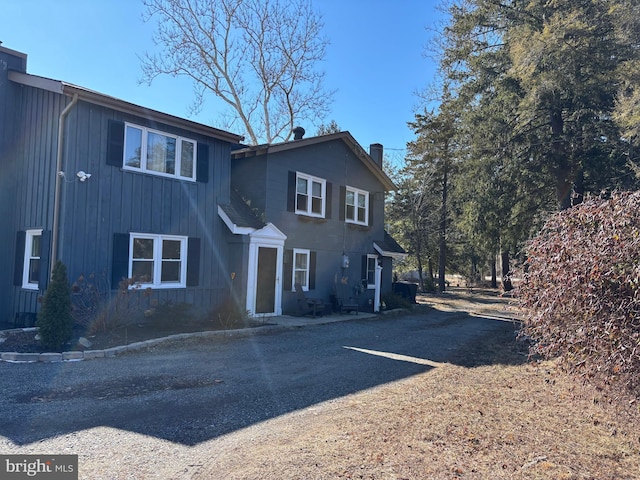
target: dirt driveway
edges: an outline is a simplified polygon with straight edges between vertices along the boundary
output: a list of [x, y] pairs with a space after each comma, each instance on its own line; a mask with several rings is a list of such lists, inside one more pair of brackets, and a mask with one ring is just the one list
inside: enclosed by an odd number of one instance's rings
[[[451, 297], [452, 304], [440, 304], [439, 309], [392, 319], [355, 321], [290, 330], [278, 333], [220, 340], [214, 344], [191, 343], [116, 359], [60, 365], [0, 365], [0, 385], [5, 393], [0, 400], [0, 452], [13, 453], [79, 454], [80, 478], [245, 479], [313, 479], [354, 478], [396, 479], [485, 478], [639, 478], [638, 439], [631, 417], [616, 418], [590, 395], [554, 373], [552, 364], [528, 365], [513, 346], [513, 325], [507, 322], [462, 314]], [[477, 296], [472, 302], [499, 314], [505, 306]]]

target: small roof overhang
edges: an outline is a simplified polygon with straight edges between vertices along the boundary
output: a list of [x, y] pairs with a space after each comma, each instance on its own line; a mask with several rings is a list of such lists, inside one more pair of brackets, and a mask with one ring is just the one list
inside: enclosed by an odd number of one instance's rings
[[385, 231], [384, 234], [384, 241], [380, 242], [378, 241], [374, 241], [374, 248], [380, 255], [393, 258], [395, 260], [404, 260], [408, 255], [404, 249], [397, 243], [389, 233]]

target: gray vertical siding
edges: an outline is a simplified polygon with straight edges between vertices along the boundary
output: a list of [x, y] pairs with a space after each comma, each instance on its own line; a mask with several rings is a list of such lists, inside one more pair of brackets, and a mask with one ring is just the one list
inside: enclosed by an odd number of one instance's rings
[[14, 124], [14, 136], [10, 143], [10, 153], [3, 159], [11, 165], [14, 193], [10, 203], [13, 209], [12, 220], [5, 225], [10, 239], [10, 286], [5, 292], [8, 307], [4, 309], [2, 321], [11, 321], [14, 313], [22, 311], [33, 312], [37, 310], [39, 292], [20, 288], [13, 285], [13, 267], [16, 256], [21, 254], [15, 250], [15, 237], [17, 231], [33, 228], [51, 230], [53, 209], [53, 196], [55, 181], [55, 164], [57, 145], [57, 119], [69, 100], [61, 96], [25, 86], [12, 85], [11, 89], [16, 107], [11, 111]]
[[[63, 164], [66, 179], [62, 183], [58, 258], [67, 265], [70, 282], [82, 275], [98, 274], [111, 281], [114, 233], [135, 232], [178, 235], [201, 238], [199, 286], [178, 289], [157, 289], [153, 296], [161, 301], [188, 302], [205, 311], [223, 300], [229, 293], [228, 258], [223, 226], [217, 215], [218, 199], [229, 201], [230, 144], [216, 139], [118, 112], [80, 100], [69, 112], [64, 125]], [[9, 246], [9, 255], [2, 256], [2, 271], [13, 273], [16, 231], [31, 228], [51, 230], [52, 224], [58, 125], [59, 115], [70, 101], [68, 97], [35, 88], [13, 85], [18, 101], [14, 110], [7, 114], [5, 109], [0, 109], [14, 121], [19, 135], [14, 140], [8, 155], [5, 140], [1, 160], [16, 174], [14, 179], [2, 182], [1, 201], [9, 198], [12, 192], [6, 185], [15, 185], [15, 201], [11, 209], [13, 216], [0, 241]], [[209, 147], [209, 179], [207, 183], [191, 182], [128, 171], [107, 164], [107, 137], [109, 120], [126, 121], [190, 138]], [[36, 311], [38, 292], [28, 291], [13, 285], [13, 277], [2, 273], [0, 283], [5, 287], [0, 302], [0, 321], [9, 320], [16, 311]], [[78, 181], [76, 174], [80, 169], [92, 175], [86, 182]]]
[[[15, 234], [13, 230], [16, 191], [17, 185], [15, 180], [16, 174], [16, 164], [13, 158], [15, 136], [16, 108], [16, 94], [14, 85], [8, 79], [8, 71], [12, 68], [18, 68], [21, 60], [3, 51], [0, 46], [0, 107], [0, 160], [0, 220], [3, 224], [0, 231], [0, 272], [13, 272], [13, 262], [15, 246]], [[12, 289], [12, 276], [5, 274], [0, 274], [0, 323], [10, 316], [12, 300], [10, 293]]]
[[[207, 309], [220, 301], [228, 293], [226, 245], [221, 223], [217, 214], [217, 197], [229, 198], [229, 171], [230, 145], [168, 126], [149, 122], [144, 119], [117, 114], [110, 110], [81, 101], [69, 116], [67, 144], [65, 147], [65, 170], [74, 178], [77, 170], [83, 170], [93, 175], [85, 182], [76, 181], [64, 184], [63, 197], [63, 212], [60, 257], [69, 267], [70, 276], [106, 272], [110, 279], [113, 234], [134, 232], [178, 235], [201, 238], [199, 286], [182, 289], [157, 289], [153, 295], [161, 301], [184, 302]], [[106, 164], [107, 132], [109, 119], [129, 122], [184, 136], [209, 145], [209, 179], [207, 183], [185, 181], [128, 171]]]
[[[246, 190], [254, 205], [264, 203], [265, 219], [278, 227], [287, 237], [284, 249], [302, 248], [317, 252], [315, 290], [308, 295], [329, 300], [335, 280], [342, 277], [341, 261], [343, 250], [350, 258], [350, 267], [346, 272], [349, 287], [356, 285], [362, 277], [362, 255], [375, 254], [372, 242], [384, 240], [384, 186], [341, 139], [332, 141], [268, 154], [268, 162], [264, 156], [233, 159], [233, 182], [244, 183], [248, 172], [252, 172], [254, 188]], [[331, 217], [324, 219], [306, 217], [287, 211], [288, 171], [298, 171], [324, 179], [332, 184], [331, 205]], [[346, 185], [368, 191], [370, 195], [370, 206], [373, 210], [373, 223], [366, 227], [349, 224], [340, 219], [340, 187]], [[296, 305], [296, 294], [286, 290], [283, 293], [283, 311], [294, 312]], [[359, 297], [360, 304], [367, 308], [373, 296], [373, 290], [363, 292]], [[383, 276], [390, 278], [382, 286], [390, 285], [391, 271], [383, 271]], [[291, 264], [285, 262], [284, 269], [291, 269]], [[266, 190], [260, 190], [262, 184]], [[259, 180], [259, 172], [263, 180]]]

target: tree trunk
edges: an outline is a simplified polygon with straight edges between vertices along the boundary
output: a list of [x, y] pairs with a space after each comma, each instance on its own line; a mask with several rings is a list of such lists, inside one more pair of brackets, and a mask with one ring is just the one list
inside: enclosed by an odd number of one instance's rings
[[504, 249], [501, 253], [502, 265], [502, 279], [503, 289], [505, 292], [510, 291], [513, 289], [512, 283], [509, 277], [510, 266], [509, 265], [509, 251]]
[[423, 267], [420, 255], [417, 256], [418, 267], [419, 285], [422, 292], [424, 292], [425, 291], [424, 284]]
[[446, 288], [445, 277], [446, 255], [446, 228], [447, 206], [447, 190], [448, 174], [446, 164], [445, 165], [442, 186], [443, 184], [442, 196], [441, 213], [439, 233], [439, 245], [438, 286], [439, 292], [444, 292]]
[[491, 263], [491, 288], [497, 288], [497, 272], [496, 259], [494, 254], [490, 263]]
[[552, 134], [552, 144], [551, 149], [553, 157], [553, 163], [555, 166], [556, 188], [556, 197], [560, 211], [571, 207], [571, 196], [572, 184], [571, 177], [572, 171], [564, 147], [563, 133], [564, 131], [564, 122], [561, 111], [557, 111], [550, 114], [550, 122]]

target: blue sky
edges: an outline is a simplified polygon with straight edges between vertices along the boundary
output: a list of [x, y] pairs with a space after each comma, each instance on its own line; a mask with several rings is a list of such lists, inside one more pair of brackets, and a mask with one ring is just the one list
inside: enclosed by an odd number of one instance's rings
[[[334, 118], [342, 130], [348, 130], [366, 150], [371, 143], [382, 143], [391, 161], [401, 160], [407, 142], [414, 138], [407, 125], [421, 101], [415, 94], [434, 80], [435, 66], [424, 54], [430, 33], [426, 28], [435, 26], [437, 19], [436, 0], [314, 0], [314, 7], [321, 12], [330, 44], [323, 67], [326, 72], [326, 88], [337, 90], [331, 112], [325, 123]], [[142, 22], [143, 6], [139, 0], [2, 0], [3, 25], [0, 30], [2, 46], [28, 54], [28, 73], [66, 81], [137, 104], [218, 127], [215, 108], [206, 108], [196, 116], [190, 116], [188, 108], [193, 98], [191, 84], [185, 79], [165, 77], [155, 79], [151, 86], [137, 84], [141, 74], [139, 55], [152, 50], [153, 23]], [[315, 133], [315, 127], [303, 124], [309, 134]]]

